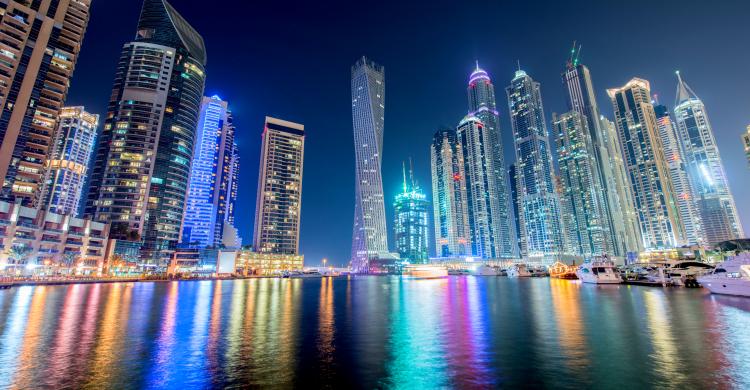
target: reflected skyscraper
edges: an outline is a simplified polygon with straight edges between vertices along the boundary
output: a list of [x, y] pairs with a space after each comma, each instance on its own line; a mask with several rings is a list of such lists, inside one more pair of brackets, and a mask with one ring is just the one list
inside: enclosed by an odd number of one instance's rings
[[451, 129], [442, 129], [435, 133], [431, 147], [432, 198], [434, 213], [434, 218], [436, 253], [437, 257], [466, 256], [471, 255], [469, 220], [465, 167], [462, 147], [457, 138], [455, 130]]
[[135, 39], [124, 45], [117, 68], [107, 115], [92, 170], [86, 213], [94, 216], [95, 220], [112, 224], [110, 237], [123, 240], [141, 239], [143, 243], [141, 256], [145, 262], [162, 266], [169, 260], [180, 238], [198, 118], [205, 81], [206, 50], [203, 39], [166, 0], [144, 0]]
[[196, 135], [196, 143], [191, 170], [189, 189], [182, 232], [182, 244], [197, 247], [236, 246], [237, 243], [223, 243], [224, 229], [235, 230], [232, 222], [234, 210], [231, 206], [235, 201], [233, 187], [237, 173], [235, 135], [235, 129], [232, 116], [227, 103], [217, 96], [203, 97]]
[[11, 0], [0, 3], [0, 116], [0, 198], [12, 201], [21, 201], [23, 205], [32, 207], [41, 206], [45, 173], [55, 137], [56, 121], [65, 101], [89, 20], [90, 0], [65, 1], [55, 0]]
[[687, 170], [693, 187], [693, 193], [698, 202], [703, 231], [707, 245], [722, 241], [744, 237], [743, 227], [739, 218], [710, 122], [703, 102], [683, 80], [677, 71], [678, 82], [676, 95], [676, 102], [674, 111], [678, 134], [682, 143]]
[[626, 221], [627, 215], [623, 215], [622, 210], [627, 207], [632, 207], [624, 199], [627, 195], [621, 194], [616, 190], [617, 186], [616, 170], [614, 161], [617, 157], [618, 138], [609, 138], [601, 125], [600, 114], [592, 79], [589, 69], [579, 62], [580, 50], [574, 47], [572, 51], [565, 70], [562, 74], [562, 79], [567, 91], [566, 97], [569, 110], [577, 112], [585, 123], [591, 142], [595, 164], [592, 168], [594, 172], [591, 184], [595, 191], [602, 194], [602, 207], [601, 223], [604, 234], [604, 252], [617, 256], [623, 256], [628, 252], [638, 252], [640, 239], [637, 232], [630, 228], [634, 225], [633, 221]]
[[522, 226], [521, 230], [528, 257], [541, 259], [546, 262], [552, 262], [563, 252], [563, 242], [559, 201], [553, 185], [553, 167], [548, 132], [544, 115], [539, 83], [535, 81], [523, 71], [519, 69], [512, 80], [510, 85], [506, 88], [512, 124], [514, 133], [519, 203], [519, 217]]
[[356, 170], [355, 205], [351, 262], [352, 269], [357, 273], [367, 273], [370, 269], [370, 260], [386, 257], [388, 253], [386, 222], [381, 170], [384, 127], [384, 111], [385, 91], [384, 68], [363, 56], [351, 69], [352, 114]]
[[491, 173], [486, 184], [488, 189], [487, 195], [491, 214], [487, 216], [491, 225], [491, 232], [494, 249], [490, 252], [483, 252], [487, 255], [491, 253], [494, 258], [515, 258], [518, 253], [518, 246], [511, 211], [509, 188], [504, 159], [504, 155], [499, 116], [496, 105], [494, 86], [487, 72], [480, 68], [477, 62], [476, 69], [471, 73], [467, 89], [469, 106], [469, 116], [475, 117], [483, 124], [482, 133], [482, 138], [476, 141], [489, 144], [483, 152]]
[[654, 109], [650, 99], [650, 86], [647, 80], [635, 78], [622, 87], [607, 90], [613, 106], [619, 140], [623, 150], [624, 161], [634, 199], [633, 206], [637, 212], [644, 249], [668, 249], [677, 246], [682, 240], [680, 219], [667, 164], [659, 134]]
[[564, 229], [567, 235], [566, 243], [571, 253], [587, 257], [600, 256], [608, 253], [607, 233], [604, 206], [604, 194], [596, 184], [597, 161], [586, 118], [575, 110], [558, 116], [553, 114], [552, 124], [556, 136], [558, 163], [560, 172], [562, 217], [565, 224]]
[[696, 200], [693, 195], [690, 183], [682, 156], [682, 150], [673, 121], [666, 106], [656, 104], [654, 108], [657, 121], [657, 125], [674, 191], [682, 224], [685, 232], [685, 241], [681, 244], [694, 245], [704, 245], [705, 241], [701, 227], [701, 221]]

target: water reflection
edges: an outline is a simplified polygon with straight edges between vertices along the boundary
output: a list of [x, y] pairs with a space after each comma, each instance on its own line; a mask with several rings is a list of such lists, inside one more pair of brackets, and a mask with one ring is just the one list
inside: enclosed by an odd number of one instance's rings
[[750, 388], [750, 345], [743, 340], [745, 329], [750, 328], [750, 299], [710, 296], [699, 290], [612, 286], [604, 288], [561, 280], [458, 277], [436, 280], [403, 280], [392, 276], [297, 280], [262, 279], [230, 281], [175, 282], [29, 287], [0, 291], [0, 388], [48, 387], [53, 388], [140, 388], [275, 387], [458, 388], [534, 386], [577, 387], [649, 387]]

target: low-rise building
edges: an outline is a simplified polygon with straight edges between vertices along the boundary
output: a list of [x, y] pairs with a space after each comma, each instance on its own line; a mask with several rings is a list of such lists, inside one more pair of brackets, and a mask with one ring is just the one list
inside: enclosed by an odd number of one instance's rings
[[93, 221], [22, 206], [18, 203], [0, 202], [0, 273], [11, 274], [85, 274], [100, 275], [107, 257], [109, 241], [109, 225]]
[[237, 256], [235, 265], [238, 272], [244, 275], [272, 275], [281, 273], [285, 271], [295, 271], [303, 269], [304, 261], [304, 255], [259, 253], [248, 249], [244, 249], [237, 252]]

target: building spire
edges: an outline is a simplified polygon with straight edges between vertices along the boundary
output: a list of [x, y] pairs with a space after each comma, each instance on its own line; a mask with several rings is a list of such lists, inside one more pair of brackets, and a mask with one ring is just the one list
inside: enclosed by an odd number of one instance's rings
[[683, 80], [679, 70], [675, 71], [678, 81], [676, 96], [676, 101], [675, 106], [676, 106], [684, 102], [692, 99], [699, 100], [698, 96], [695, 93]]
[[478, 63], [478, 60], [475, 60], [476, 67], [476, 71], [480, 71], [481, 70]]

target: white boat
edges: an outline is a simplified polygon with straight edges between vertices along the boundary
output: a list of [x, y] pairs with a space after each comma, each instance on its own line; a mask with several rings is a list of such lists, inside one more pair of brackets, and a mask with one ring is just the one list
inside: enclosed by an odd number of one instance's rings
[[316, 270], [306, 270], [304, 271], [289, 271], [282, 274], [282, 278], [321, 278], [325, 275]]
[[421, 279], [442, 278], [448, 276], [448, 269], [444, 266], [438, 265], [422, 264], [417, 265], [406, 265], [403, 269], [402, 275], [408, 278]]
[[664, 263], [664, 272], [673, 284], [679, 286], [685, 286], [692, 287], [690, 285], [694, 284], [697, 278], [699, 278], [712, 272], [714, 268], [712, 265], [694, 260], [677, 260]]
[[448, 275], [455, 276], [462, 276], [469, 275], [471, 274], [469, 270], [465, 269], [448, 269]]
[[712, 293], [737, 296], [750, 297], [750, 253], [743, 253], [729, 258], [717, 266], [712, 273], [698, 278], [698, 282]]
[[501, 270], [499, 268], [490, 266], [483, 264], [482, 264], [474, 270], [473, 275], [478, 276], [498, 276], [501, 274]]
[[582, 264], [576, 271], [576, 275], [583, 283], [602, 284], [618, 284], [622, 282], [621, 276], [617, 271], [613, 262], [607, 261], [597, 261]]
[[518, 263], [520, 264], [515, 264], [508, 268], [507, 273], [507, 277], [529, 277], [533, 276], [526, 265], [527, 264]]

